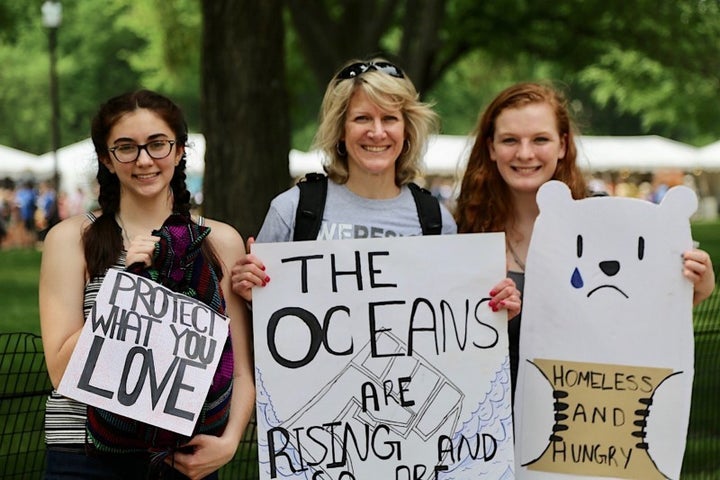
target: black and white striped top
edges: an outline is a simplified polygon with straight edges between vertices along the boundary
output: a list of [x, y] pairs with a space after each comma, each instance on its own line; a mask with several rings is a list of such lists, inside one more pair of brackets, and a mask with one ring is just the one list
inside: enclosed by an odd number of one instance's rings
[[[86, 404], [77, 401], [63, 396], [53, 390], [47, 400], [45, 416], [45, 440], [48, 445], [86, 444], [86, 428], [87, 408]], [[84, 292], [83, 312], [86, 319], [91, 310], [105, 275], [93, 278], [86, 284]], [[125, 251], [123, 251], [118, 260], [111, 268], [123, 270], [125, 265]]]

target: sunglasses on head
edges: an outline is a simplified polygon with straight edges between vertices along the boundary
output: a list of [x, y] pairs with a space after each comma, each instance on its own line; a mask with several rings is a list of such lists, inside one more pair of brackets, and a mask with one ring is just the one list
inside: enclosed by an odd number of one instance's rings
[[397, 78], [404, 78], [404, 73], [399, 67], [387, 62], [359, 62], [350, 65], [341, 70], [336, 77], [337, 80], [342, 80], [354, 78], [368, 71], [379, 71]]

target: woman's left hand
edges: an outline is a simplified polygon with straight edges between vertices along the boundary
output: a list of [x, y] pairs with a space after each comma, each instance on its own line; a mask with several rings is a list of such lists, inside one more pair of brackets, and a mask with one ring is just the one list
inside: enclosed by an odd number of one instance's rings
[[491, 309], [496, 312], [502, 309], [506, 309], [508, 314], [508, 320], [509, 320], [517, 316], [521, 310], [521, 295], [514, 281], [509, 278], [505, 278], [492, 289], [490, 293], [491, 300], [488, 304]]
[[166, 458], [165, 462], [192, 480], [205, 478], [205, 477], [218, 470], [233, 459], [238, 445], [231, 445], [230, 439], [208, 435], [199, 434], [194, 436], [184, 447], [192, 448], [192, 453], [185, 453], [178, 451]]
[[694, 287], [693, 298], [693, 306], [697, 305], [709, 296], [713, 291], [715, 287], [715, 277], [712, 262], [708, 253], [703, 250], [697, 249], [692, 249], [683, 253], [683, 275], [691, 281]]

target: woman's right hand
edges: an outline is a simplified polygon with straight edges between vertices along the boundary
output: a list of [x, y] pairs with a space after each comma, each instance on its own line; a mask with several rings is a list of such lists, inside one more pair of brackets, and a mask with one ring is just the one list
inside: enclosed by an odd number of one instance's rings
[[137, 235], [132, 240], [127, 248], [126, 259], [126, 264], [128, 267], [137, 263], [141, 263], [146, 267], [152, 266], [155, 249], [157, 244], [160, 240], [161, 237], [149, 235]]
[[254, 242], [254, 237], [249, 237], [246, 246], [246, 255], [241, 259], [232, 267], [231, 272], [232, 289], [234, 293], [240, 296], [247, 302], [252, 302], [252, 288], [256, 286], [264, 286], [270, 281], [270, 277], [265, 273], [265, 266], [256, 256], [250, 253], [251, 246]]

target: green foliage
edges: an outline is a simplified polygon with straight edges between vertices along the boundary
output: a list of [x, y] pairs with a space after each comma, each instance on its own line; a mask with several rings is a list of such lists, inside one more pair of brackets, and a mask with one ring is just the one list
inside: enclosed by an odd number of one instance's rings
[[[479, 110], [496, 91], [518, 80], [547, 79], [564, 83], [586, 125], [584, 134], [659, 134], [700, 145], [717, 140], [720, 110], [716, 108], [720, 84], [720, 42], [720, 4], [715, 0], [680, 0], [671, 2], [608, 0], [529, 1], [479, 2], [472, 0], [422, 1], [422, 5], [443, 4], [442, 20], [429, 51], [412, 58], [427, 65], [410, 65], [424, 98], [437, 103], [446, 133], [463, 134], [472, 129]], [[199, 131], [202, 16], [198, 0], [112, 0], [93, 2], [64, 0], [63, 22], [58, 31], [58, 65], [61, 114], [61, 144], [68, 144], [87, 137], [90, 119], [99, 103], [114, 94], [142, 86], [159, 90], [173, 97], [185, 108], [192, 130]], [[397, 56], [404, 45], [414, 45], [403, 38], [414, 4], [408, 1], [359, 3], [340, 0], [293, 2], [306, 16], [297, 19], [285, 9], [287, 86], [294, 148], [309, 149], [325, 82], [318, 82], [318, 64], [332, 71], [339, 59], [328, 55], [376, 48]], [[50, 149], [49, 66], [47, 32], [40, 22], [40, 2], [0, 1], [0, 109], [0, 143], [39, 154]], [[354, 14], [360, 20], [379, 8], [388, 13], [383, 22], [348, 21]], [[308, 47], [307, 32], [313, 32], [316, 43]]]
[[34, 18], [40, 17], [40, 3], [32, 2], [20, 2], [13, 0], [0, 0], [0, 44], [5, 43], [14, 44], [17, 40], [20, 32], [32, 27]]
[[[614, 48], [601, 56], [596, 64], [589, 66], [578, 74], [581, 83], [591, 87], [594, 100], [602, 107], [615, 103], [621, 112], [639, 115], [644, 129], [648, 131], [656, 127], [663, 136], [692, 139], [696, 143], [702, 145], [718, 139], [712, 132], [702, 130], [698, 122], [711, 122], [716, 125], [720, 120], [720, 115], [716, 108], [703, 107], [717, 101], [717, 84], [713, 80], [694, 73], [668, 69], [660, 62], [639, 51]], [[692, 97], [694, 101], [688, 101], [688, 97]]]
[[465, 135], [470, 134], [475, 127], [480, 113], [496, 94], [514, 82], [557, 78], [556, 68], [550, 63], [537, 60], [528, 55], [520, 54], [510, 63], [502, 59], [496, 58], [484, 51], [473, 51], [460, 60], [455, 67], [448, 71], [433, 89], [427, 94], [426, 99], [433, 103], [442, 120], [442, 134]]
[[[13, 68], [0, 68], [0, 107], [0, 111], [5, 112], [0, 117], [0, 143], [12, 146], [19, 149], [38, 153], [50, 144], [50, 112], [47, 56], [34, 49], [34, 45], [43, 38], [38, 30], [34, 38], [30, 35], [22, 36], [10, 47], [4, 44], [0, 46], [0, 65], [13, 65]], [[47, 139], [47, 141], [38, 144], [38, 139]]]
[[198, 0], [175, 0], [171, 2], [160, 0], [150, 0], [145, 2], [130, 2], [128, 14], [119, 19], [119, 24], [146, 41], [140, 48], [126, 53], [127, 60], [132, 69], [139, 74], [144, 87], [167, 93], [182, 106], [190, 123], [191, 130], [198, 130], [200, 115], [199, 109], [201, 32], [202, 20]]
[[[713, 260], [713, 263], [716, 269], [720, 269], [720, 225], [716, 222], [696, 222], [692, 224], [692, 232], [694, 240], [700, 242], [700, 248], [706, 251]], [[720, 322], [720, 317], [717, 318]]]
[[720, 37], [720, 2], [708, 0], [680, 0], [671, 2], [608, 0], [603, 1], [569, 0], [564, 2], [511, 0], [503, 2], [478, 2], [470, 0], [448, 1], [445, 43], [438, 54], [451, 56], [453, 52], [465, 48], [482, 50], [501, 62], [514, 65], [527, 54], [538, 60], [554, 65], [554, 80], [561, 80], [572, 86], [572, 98], [582, 98], [583, 108], [593, 120], [589, 130], [599, 134], [659, 134], [700, 145], [717, 139], [720, 113], [716, 106], [720, 85], [720, 43], [714, 40]]
[[290, 115], [290, 121], [293, 126], [292, 137], [292, 147], [305, 151], [311, 148], [314, 134], [317, 127], [318, 109], [324, 92], [319, 88], [307, 63], [302, 56], [295, 53], [300, 51], [300, 47], [297, 32], [293, 29], [290, 21], [289, 14], [286, 13], [284, 20], [286, 26], [285, 41], [286, 52], [294, 52], [286, 56], [286, 79], [288, 87]]
[[[88, 137], [90, 120], [100, 103], [111, 96], [140, 87], [155, 88], [175, 98], [185, 109], [195, 128], [199, 120], [199, 105], [200, 11], [196, 0], [177, 0], [170, 2], [155, 0], [110, 0], [103, 2], [63, 2], [63, 21], [57, 32], [57, 66], [59, 90], [61, 144], [66, 145]], [[41, 24], [40, 8], [37, 3], [32, 9], [0, 6], [0, 14], [6, 8], [15, 21], [28, 26], [14, 32], [9, 40], [0, 35], [0, 63], [11, 67], [0, 69], [0, 111], [7, 113], [0, 117], [0, 143], [39, 154], [50, 150], [49, 61], [47, 31]]]

